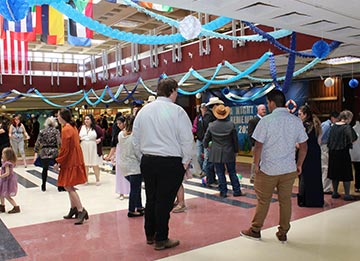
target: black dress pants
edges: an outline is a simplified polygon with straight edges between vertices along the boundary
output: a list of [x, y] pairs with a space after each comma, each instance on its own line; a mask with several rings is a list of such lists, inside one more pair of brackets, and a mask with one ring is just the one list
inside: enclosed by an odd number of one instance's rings
[[141, 170], [145, 183], [146, 200], [145, 213], [145, 232], [147, 237], [155, 237], [155, 241], [162, 241], [168, 239], [168, 233], [169, 229], [168, 225], [170, 217], [170, 213], [179, 188], [182, 183], [184, 177], [185, 171], [180, 157], [162, 157], [158, 156], [144, 155], [141, 160]]

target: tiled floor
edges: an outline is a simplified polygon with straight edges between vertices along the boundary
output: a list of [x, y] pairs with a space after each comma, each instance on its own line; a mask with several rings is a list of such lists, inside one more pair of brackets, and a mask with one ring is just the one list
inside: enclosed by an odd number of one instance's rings
[[[249, 164], [239, 163], [238, 170], [244, 177], [242, 181], [243, 189], [247, 196], [234, 198], [229, 191], [229, 197], [225, 199], [220, 198], [216, 190], [203, 187], [199, 178], [190, 179], [185, 185], [188, 210], [184, 213], [172, 214], [170, 222], [170, 237], [178, 239], [182, 242], [177, 248], [161, 251], [155, 251], [152, 246], [146, 244], [143, 229], [143, 218], [127, 218], [127, 200], [120, 200], [114, 191], [115, 176], [102, 171], [102, 186], [95, 186], [94, 175], [90, 175], [91, 184], [78, 186], [78, 191], [84, 205], [89, 212], [90, 218], [83, 226], [73, 226], [73, 220], [65, 220], [61, 217], [68, 212], [69, 206], [67, 192], [58, 192], [54, 184], [58, 174], [50, 172], [46, 193], [40, 190], [41, 180], [39, 176], [41, 169], [30, 165], [25, 169], [21, 165], [15, 168], [21, 178], [18, 194], [15, 198], [21, 208], [21, 213], [12, 215], [1, 213], [0, 218], [4, 225], [0, 224], [1, 237], [0, 242], [0, 261], [18, 257], [16, 260], [133, 260], [155, 260], [159, 259], [180, 260], [305, 260], [357, 260], [358, 236], [360, 232], [360, 202], [349, 203], [339, 199], [334, 200], [326, 194], [324, 208], [299, 208], [296, 204], [296, 189], [294, 187], [292, 227], [289, 233], [289, 242], [284, 245], [279, 243], [275, 236], [278, 214], [277, 197], [275, 193], [262, 235], [262, 241], [256, 242], [239, 236], [240, 229], [248, 228], [255, 209], [256, 200], [252, 185], [248, 184]], [[7, 234], [6, 226], [12, 234]]]

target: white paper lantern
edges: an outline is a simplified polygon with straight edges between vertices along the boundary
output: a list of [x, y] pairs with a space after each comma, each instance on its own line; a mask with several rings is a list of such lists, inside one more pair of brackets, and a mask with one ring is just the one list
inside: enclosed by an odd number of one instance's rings
[[7, 108], [6, 105], [2, 105], [1, 108], [2, 109], [6, 110], [5, 109]]
[[198, 99], [201, 99], [202, 96], [201, 93], [198, 93], [194, 96]]
[[187, 40], [190, 40], [195, 38], [198, 37], [202, 29], [200, 21], [195, 17], [191, 15], [187, 15], [179, 24], [179, 31], [182, 36]]
[[129, 102], [129, 100], [125, 100], [124, 103], [124, 104], [128, 104]]
[[332, 87], [334, 85], [334, 81], [333, 78], [329, 77], [324, 80], [324, 85], [327, 87]]

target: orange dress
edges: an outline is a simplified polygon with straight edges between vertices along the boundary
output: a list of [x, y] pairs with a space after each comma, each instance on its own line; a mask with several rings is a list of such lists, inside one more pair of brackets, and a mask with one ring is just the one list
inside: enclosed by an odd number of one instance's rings
[[69, 124], [65, 124], [62, 130], [61, 135], [61, 148], [59, 154], [56, 160], [60, 165], [60, 170], [58, 178], [58, 186], [74, 186], [80, 184], [84, 184], [87, 180], [83, 155], [80, 145], [80, 141], [79, 136], [77, 129]]

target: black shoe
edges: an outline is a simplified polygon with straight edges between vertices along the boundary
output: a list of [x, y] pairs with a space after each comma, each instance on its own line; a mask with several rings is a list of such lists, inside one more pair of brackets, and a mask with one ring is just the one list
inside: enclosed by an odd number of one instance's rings
[[137, 208], [136, 210], [137, 212], [145, 214], [145, 208], [143, 207], [141, 208]]
[[227, 193], [220, 193], [220, 197], [225, 198], [227, 197]]
[[332, 198], [335, 199], [337, 199], [341, 197], [340, 194], [336, 193], [338, 192], [333, 192], [332, 194]]
[[234, 198], [235, 197], [246, 196], [246, 193], [239, 191], [241, 192], [233, 193]]
[[326, 191], [322, 193], [328, 195], [330, 195], [334, 193], [331, 191]]
[[153, 244], [154, 244], [155, 240], [155, 236], [153, 235], [151, 236], [146, 236], [146, 243], [150, 245]]
[[63, 192], [66, 191], [64, 187], [60, 186], [59, 185], [58, 190], [59, 192]]
[[79, 213], [76, 207], [72, 208], [71, 208], [68, 214], [68, 215], [62, 217], [65, 219], [72, 219], [73, 217], [76, 218], [78, 217], [78, 213]]
[[140, 217], [144, 215], [144, 213], [142, 212], [128, 212], [127, 216], [128, 214], [128, 217], [132, 218], [130, 217]]
[[78, 216], [78, 220], [73, 224], [77, 225], [80, 225], [84, 223], [84, 220], [88, 220], [89, 218], [88, 213], [83, 207], [83, 211], [79, 212]]
[[180, 242], [179, 240], [166, 239], [168, 240], [161, 241], [157, 241], [156, 240], [154, 249], [157, 250], [163, 250], [168, 248], [172, 248], [177, 246], [181, 243]]
[[46, 191], [46, 185], [44, 184], [41, 185], [41, 190], [44, 191]]

